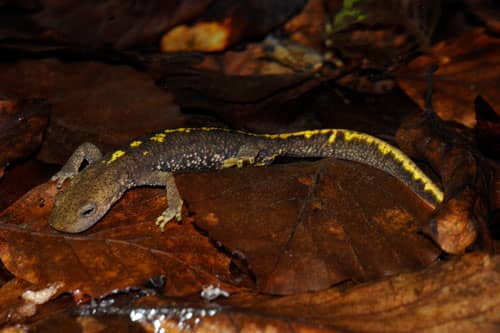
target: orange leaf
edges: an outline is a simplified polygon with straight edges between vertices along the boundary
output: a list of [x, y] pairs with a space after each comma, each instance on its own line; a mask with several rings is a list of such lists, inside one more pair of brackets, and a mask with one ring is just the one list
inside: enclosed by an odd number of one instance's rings
[[[154, 224], [155, 217], [160, 214], [162, 210], [147, 210], [138, 217], [135, 206], [165, 206], [163, 196], [150, 197], [150, 190], [141, 190], [129, 192], [123, 200], [114, 207], [113, 213], [105, 217], [98, 226], [86, 233], [74, 236], [56, 232], [48, 226], [48, 216], [51, 210], [56, 191], [54, 183], [46, 183], [34, 189], [0, 215], [0, 258], [8, 270], [16, 276], [36, 284], [62, 282], [66, 291], [78, 290], [94, 297], [107, 293], [115, 289], [141, 285], [153, 276], [164, 275], [167, 282], [165, 288], [167, 294], [182, 295], [198, 292], [204, 284], [213, 283], [225, 284], [220, 280], [231, 280], [228, 270], [229, 260], [212, 246], [206, 237], [199, 234], [189, 222], [181, 225], [170, 223], [163, 234]], [[136, 204], [129, 205], [130, 200]]]

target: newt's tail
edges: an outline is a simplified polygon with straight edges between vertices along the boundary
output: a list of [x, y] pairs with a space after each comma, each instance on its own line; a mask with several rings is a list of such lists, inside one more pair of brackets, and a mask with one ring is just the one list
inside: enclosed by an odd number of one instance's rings
[[266, 135], [274, 141], [282, 139], [282, 147], [283, 155], [294, 157], [330, 157], [363, 163], [389, 173], [404, 183], [413, 191], [432, 205], [437, 206], [443, 201], [443, 193], [437, 185], [405, 154], [397, 148], [371, 135], [353, 131], [340, 129], [322, 129], [299, 132], [270, 135]]

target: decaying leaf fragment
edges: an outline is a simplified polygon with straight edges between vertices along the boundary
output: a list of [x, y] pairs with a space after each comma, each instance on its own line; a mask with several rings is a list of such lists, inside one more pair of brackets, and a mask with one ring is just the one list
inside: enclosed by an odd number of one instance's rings
[[455, 126], [443, 122], [433, 114], [428, 112], [415, 114], [404, 121], [397, 133], [397, 141], [399, 146], [413, 158], [425, 160], [439, 173], [444, 188], [445, 198], [427, 227], [426, 231], [445, 252], [456, 254], [463, 253], [467, 247], [474, 243], [478, 237], [486, 250], [492, 246], [487, 224], [489, 210], [488, 197], [491, 178], [491, 171], [481, 155], [474, 147], [466, 128], [459, 125]]
[[13, 321], [33, 315], [33, 307], [25, 307], [26, 302], [20, 297], [27, 288], [32, 288], [33, 284], [21, 279], [16, 279], [14, 278], [0, 287], [0, 326], [5, 325], [9, 321]]

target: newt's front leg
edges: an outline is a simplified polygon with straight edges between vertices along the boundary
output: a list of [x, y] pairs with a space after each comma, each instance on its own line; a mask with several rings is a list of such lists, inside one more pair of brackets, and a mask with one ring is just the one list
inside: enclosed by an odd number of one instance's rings
[[67, 178], [73, 178], [78, 172], [84, 160], [88, 162], [89, 165], [94, 163], [102, 158], [102, 154], [98, 147], [90, 143], [83, 143], [76, 149], [63, 167], [50, 179], [54, 181], [57, 180], [57, 188], [61, 188], [64, 182]]

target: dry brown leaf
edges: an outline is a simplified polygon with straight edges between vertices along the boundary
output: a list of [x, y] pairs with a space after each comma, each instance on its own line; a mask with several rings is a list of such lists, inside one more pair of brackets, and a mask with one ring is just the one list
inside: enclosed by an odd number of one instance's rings
[[481, 252], [454, 258], [447, 262], [441, 262], [420, 272], [408, 273], [347, 289], [337, 288], [316, 292], [283, 297], [265, 298], [259, 295], [246, 293], [232, 296], [226, 301], [208, 303], [194, 302], [187, 303], [163, 297], [132, 298], [122, 306], [115, 298], [80, 307], [76, 312], [80, 317], [71, 317], [66, 313], [35, 323], [34, 327], [47, 327], [48, 323], [65, 328], [84, 321], [106, 327], [108, 331], [116, 331], [123, 327], [124, 322], [133, 325], [141, 324], [147, 331], [160, 328], [177, 332], [275, 332], [288, 331], [309, 333], [330, 332], [492, 332], [499, 331], [500, 313], [500, 256], [491, 256]]
[[51, 120], [39, 158], [49, 163], [63, 163], [78, 145], [85, 141], [92, 142], [107, 150], [126, 143], [131, 139], [142, 135], [147, 132], [165, 128], [182, 127], [184, 119], [171, 94], [155, 86], [153, 80], [147, 74], [136, 71], [126, 66], [114, 66], [98, 62], [76, 63], [65, 63], [52, 59], [34, 61], [27, 60], [18, 62], [14, 65], [6, 64], [0, 66], [0, 89], [13, 94], [24, 96], [46, 97], [52, 105]]
[[416, 113], [405, 120], [397, 131], [396, 137], [399, 147], [415, 159], [426, 160], [439, 175], [444, 192], [444, 199], [430, 219], [425, 231], [446, 253], [463, 254], [467, 248], [476, 242], [483, 250], [488, 251], [492, 246], [488, 220], [490, 214], [489, 201], [489, 195], [492, 172], [484, 158], [476, 149], [471, 131], [464, 126], [446, 123], [433, 114], [425, 113]]
[[30, 100], [26, 99], [22, 100], [4, 99], [0, 99], [0, 179], [3, 175], [4, 167], [13, 161], [25, 158], [38, 149], [42, 141], [42, 136], [48, 124], [49, 108], [46, 102], [39, 100]]
[[256, 276], [258, 287], [261, 292], [276, 294], [286, 294], [323, 289], [345, 280], [365, 281], [400, 272], [427, 266], [435, 260], [439, 252], [428, 239], [419, 234], [420, 227], [431, 214], [431, 210], [402, 184], [394, 178], [380, 171], [359, 164], [333, 160], [309, 164], [278, 165], [263, 169], [249, 168], [208, 174], [200, 173], [178, 176], [177, 182], [189, 211], [194, 212], [197, 225], [208, 233], [211, 238], [219, 242], [235, 256], [235, 264], [248, 265], [248, 269]]
[[318, 50], [322, 49], [325, 43], [326, 33], [325, 29], [327, 21], [327, 16], [325, 10], [325, 3], [321, 0], [308, 0], [303, 9], [295, 16], [288, 21], [286, 23], [283, 28], [285, 32], [289, 35], [291, 39], [305, 46], [313, 47]]
[[439, 264], [416, 273], [405, 274], [376, 283], [363, 285], [346, 291], [332, 289], [321, 293], [292, 296], [263, 302], [256, 307], [279, 316], [294, 317], [298, 316], [307, 322], [333, 327], [341, 331], [386, 332], [446, 331], [450, 332], [497, 331], [500, 317], [500, 283], [500, 257], [479, 253], [475, 253], [455, 258], [449, 262]]
[[308, 72], [285, 75], [251, 75], [247, 76], [235, 75], [228, 76], [222, 73], [195, 69], [191, 69], [183, 71], [166, 71], [160, 83], [174, 93], [179, 104], [187, 108], [207, 110], [221, 119], [237, 128], [241, 127], [252, 128], [254, 123], [262, 122], [262, 117], [280, 117], [287, 116], [285, 109], [281, 112], [275, 112], [278, 107], [282, 108], [285, 103], [295, 99], [321, 84], [326, 78], [315, 78], [312, 72]]
[[489, 34], [483, 29], [477, 29], [463, 34], [459, 38], [438, 43], [434, 46], [430, 55], [423, 55], [398, 71], [398, 84], [423, 110], [424, 106], [424, 95], [426, 84], [424, 75], [432, 64], [438, 64], [439, 68], [433, 75], [434, 80], [433, 91], [433, 102], [436, 113], [443, 119], [457, 122], [469, 127], [474, 127], [476, 123], [474, 112], [474, 100], [479, 95], [487, 101], [496, 112], [500, 113], [500, 94], [497, 93], [500, 86], [500, 54], [498, 50], [500, 46], [500, 38]]
[[31, 159], [17, 163], [7, 170], [4, 178], [0, 182], [0, 212], [5, 209], [30, 190], [36, 186], [48, 181], [60, 168], [60, 166], [45, 164], [33, 159]]
[[[133, 1], [109, 1], [102, 3], [71, 1], [58, 2], [42, 0], [24, 11], [20, 10], [12, 11], [13, 18], [5, 25], [2, 37], [7, 45], [17, 40], [34, 44], [44, 44], [52, 45], [56, 42], [67, 45], [82, 45], [99, 48], [110, 47], [122, 49], [140, 45], [146, 45], [156, 40], [163, 32], [180, 23], [193, 19], [202, 13], [211, 2], [210, 0], [197, 0], [167, 1], [153, 2], [140, 6]], [[14, 2], [13, 6], [19, 6], [19, 2]]]
[[[163, 234], [154, 224], [154, 220], [162, 212], [157, 210], [139, 211], [136, 206], [147, 207], [156, 207], [165, 206], [165, 200], [160, 195], [146, 200], [148, 190], [133, 191], [113, 209], [114, 213], [104, 219], [97, 227], [86, 233], [75, 236], [71, 236], [56, 232], [48, 226], [48, 216], [51, 210], [56, 190], [54, 183], [47, 183], [34, 189], [0, 215], [0, 257], [6, 268], [14, 275], [36, 284], [64, 283], [64, 291], [79, 291], [95, 297], [110, 292], [115, 289], [141, 285], [153, 276], [164, 275], [167, 282], [165, 288], [167, 294], [182, 295], [199, 292], [205, 284], [211, 283], [224, 285], [224, 281], [231, 281], [230, 274], [228, 270], [229, 260], [217, 251], [208, 240], [197, 232], [190, 223], [179, 225], [175, 223], [170, 224]], [[129, 205], [130, 200], [136, 204]]]

